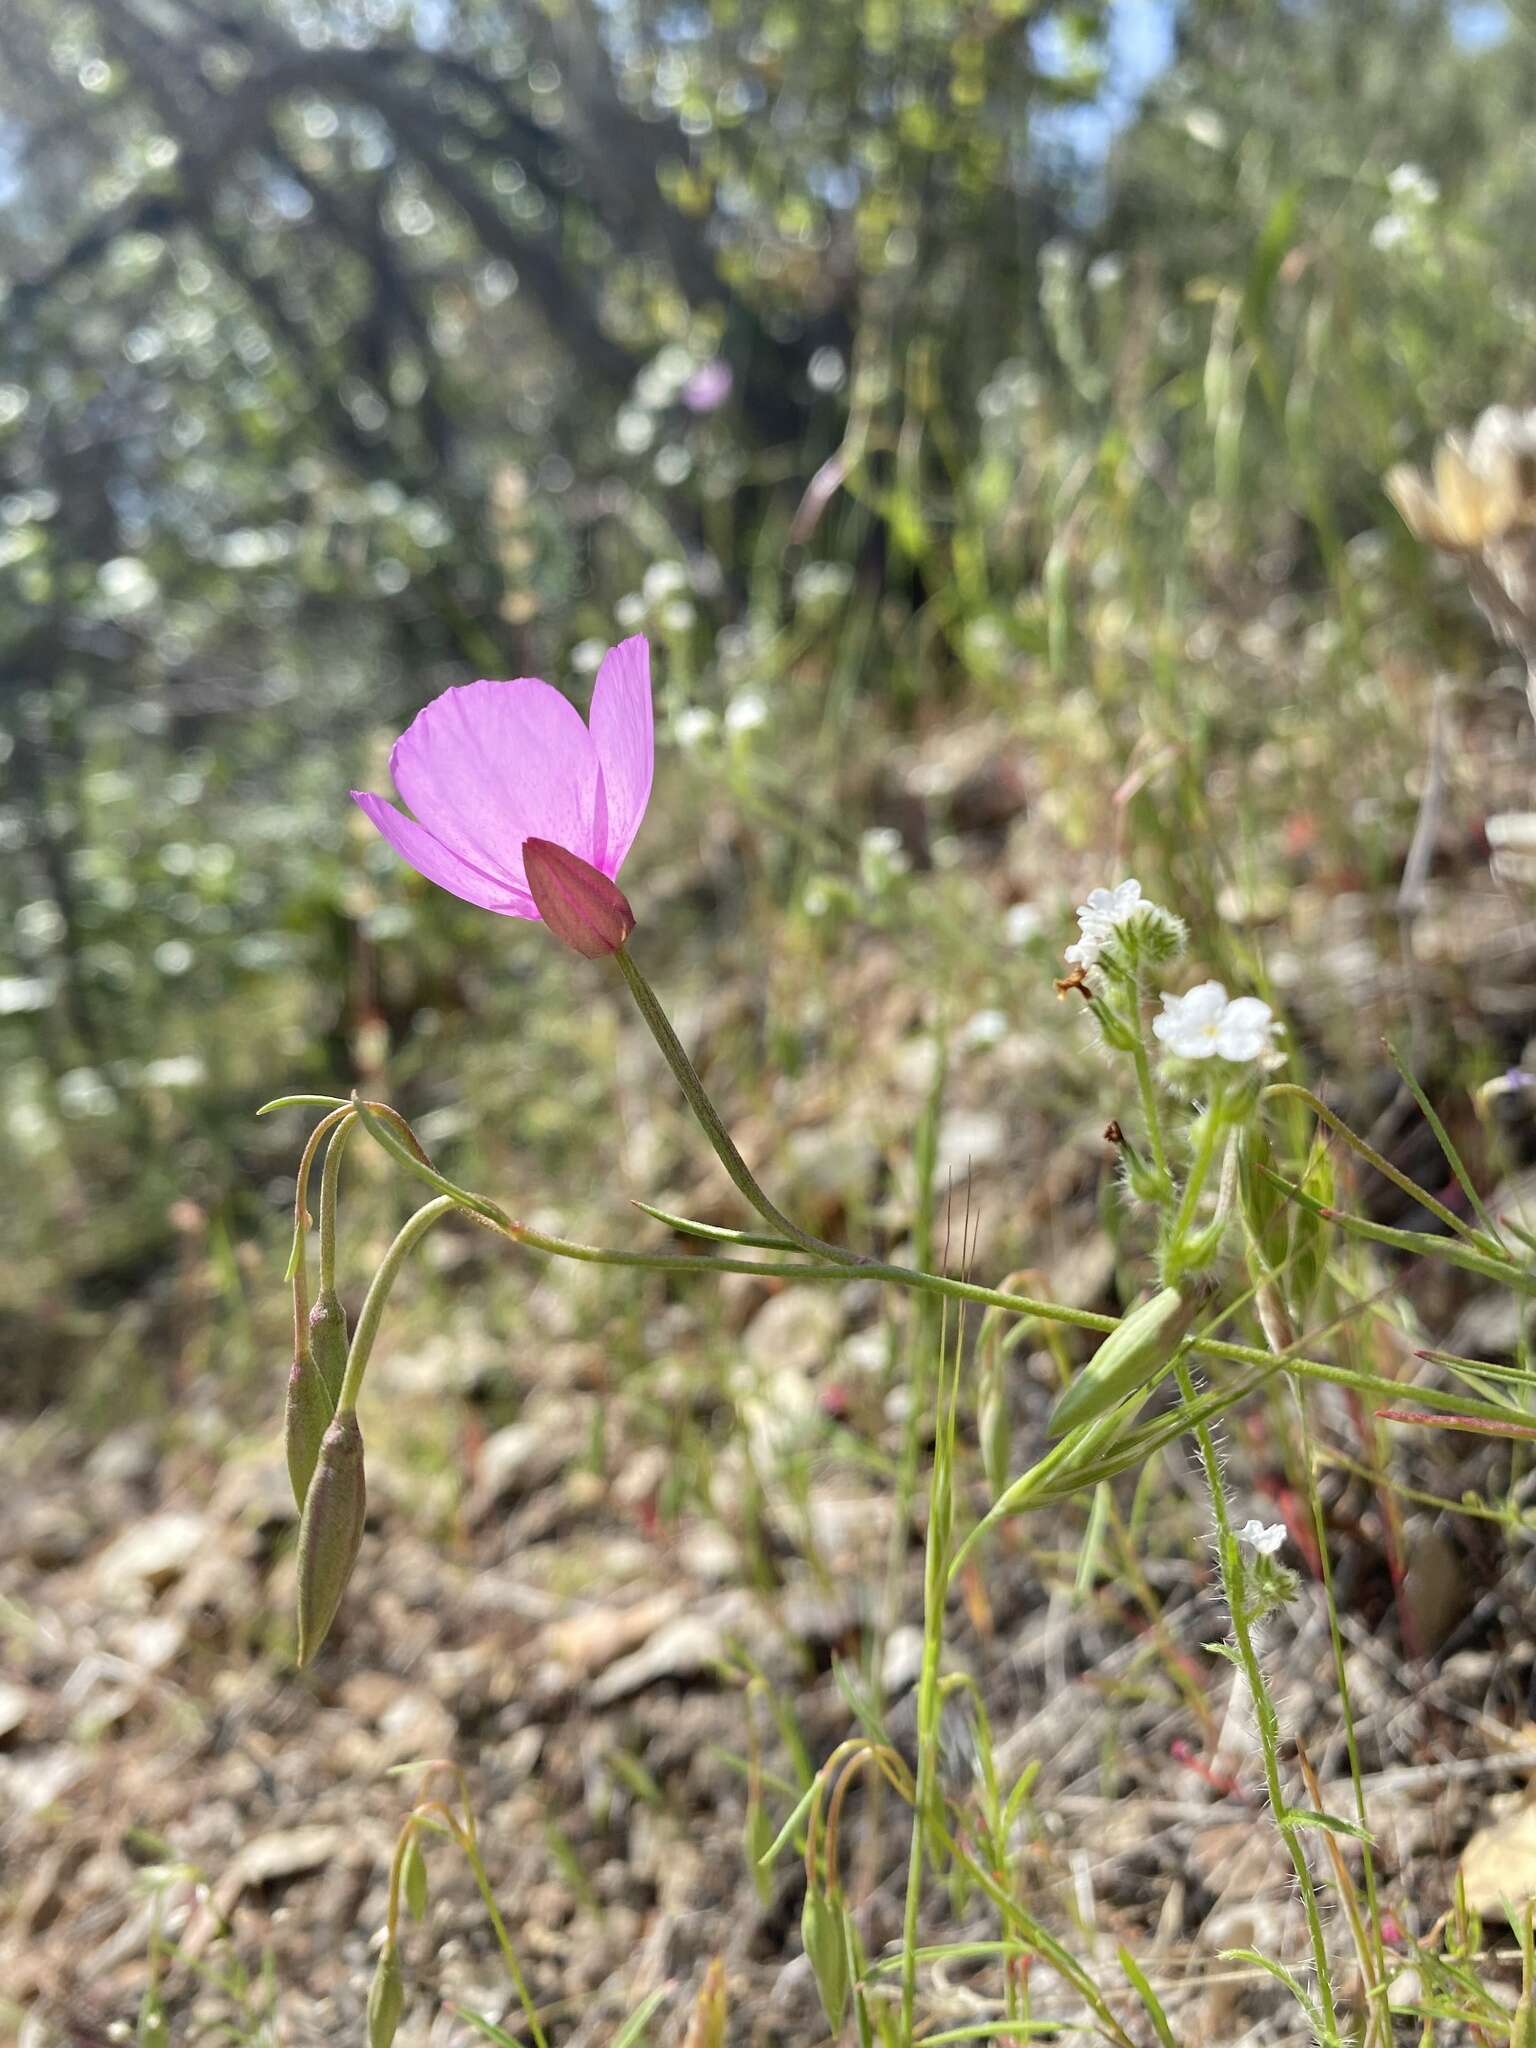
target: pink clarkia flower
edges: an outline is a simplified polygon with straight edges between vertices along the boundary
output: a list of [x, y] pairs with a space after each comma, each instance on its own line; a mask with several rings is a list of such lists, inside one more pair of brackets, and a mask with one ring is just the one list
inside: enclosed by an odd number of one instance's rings
[[[391, 749], [390, 768], [396, 787], [415, 815], [409, 817], [379, 795], [353, 790], [353, 798], [392, 847], [423, 876], [461, 898], [499, 914], [549, 922], [556, 935], [583, 951], [612, 952], [633, 927], [633, 913], [613, 883], [643, 820], [653, 780], [653, 726], [648, 642], [636, 635], [608, 651], [596, 675], [588, 723], [562, 694], [540, 679], [482, 680], [448, 689], [424, 708]], [[531, 874], [524, 850], [535, 841]]]

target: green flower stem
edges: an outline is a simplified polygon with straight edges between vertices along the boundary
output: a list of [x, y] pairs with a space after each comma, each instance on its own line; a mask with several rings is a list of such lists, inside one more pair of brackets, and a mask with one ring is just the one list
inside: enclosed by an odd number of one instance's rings
[[407, 1256], [429, 1229], [459, 1204], [453, 1196], [440, 1195], [417, 1210], [399, 1231], [372, 1279], [350, 1346], [344, 1378], [337, 1403], [338, 1416], [355, 1410], [369, 1358], [392, 1286]]
[[336, 1277], [337, 1220], [339, 1174], [342, 1157], [357, 1122], [356, 1113], [347, 1113], [338, 1123], [327, 1149], [322, 1174], [319, 1223], [319, 1276], [321, 1293], [334, 1293]]
[[657, 1043], [696, 1118], [734, 1185], [754, 1209], [787, 1238], [803, 1249], [842, 1266], [862, 1264], [857, 1255], [800, 1230], [768, 1198], [744, 1162], [652, 988], [623, 945], [613, 955], [641, 1015]]
[[[1215, 1521], [1221, 1578], [1233, 1626], [1234, 1642], [1252, 1699], [1263, 1759], [1270, 1809], [1290, 1855], [1309, 1930], [1326, 2042], [1337, 2043], [1339, 2037], [1330, 1977], [1330, 1968], [1316, 1888], [1284, 1791], [1280, 1772], [1278, 1716], [1254, 1644], [1237, 1538], [1232, 1531], [1224, 1482], [1209, 1425], [1202, 1419], [1194, 1427]], [[1187, 1408], [1197, 1405], [1197, 1395], [1187, 1363], [1182, 1357], [1175, 1364], [1181, 1393]]]
[[[588, 1245], [540, 1232], [518, 1222], [496, 1204], [457, 1186], [413, 1153], [374, 1114], [372, 1105], [357, 1103], [360, 1121], [391, 1155], [481, 1223], [529, 1249], [573, 1261], [687, 1276], [725, 1272], [798, 1281], [846, 1282], [855, 1270], [858, 1277], [1102, 1333], [1117, 1330], [1121, 1319], [884, 1262], [862, 1261], [857, 1266], [620, 1251]], [[1277, 1355], [1265, 1348], [1235, 1343], [1196, 1333], [1186, 1347], [1226, 1362], [1272, 1370], [1279, 1363], [1293, 1373], [1346, 1386], [1364, 1394], [1399, 1399], [1406, 1393], [1402, 1382], [1303, 1356]], [[1449, 1415], [1500, 1422], [1522, 1419], [1525, 1411], [1429, 1387], [1411, 1387], [1413, 1402]], [[1068, 1435], [1034, 1471], [1039, 1476], [1087, 1448]]]
[[306, 1142], [296, 1174], [294, 1210], [294, 1232], [286, 1277], [292, 1282], [296, 1357], [304, 1351], [308, 1343], [308, 1276], [306, 1239], [310, 1221], [307, 1204], [309, 1183], [313, 1162], [326, 1135], [345, 1119], [347, 1104], [334, 1108], [317, 1125]]

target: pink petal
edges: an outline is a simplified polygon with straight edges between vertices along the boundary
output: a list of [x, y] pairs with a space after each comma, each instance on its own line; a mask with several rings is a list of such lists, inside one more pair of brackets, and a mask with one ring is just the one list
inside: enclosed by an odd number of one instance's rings
[[424, 877], [462, 899], [501, 914], [538, 920], [538, 913], [526, 891], [463, 860], [425, 828], [374, 793], [352, 791], [353, 798], [393, 849]]
[[[638, 832], [651, 791], [653, 772], [653, 720], [648, 642], [643, 635], [633, 635], [608, 651], [599, 669], [593, 691], [590, 713], [591, 736], [601, 768], [607, 807], [606, 841], [592, 857], [595, 865], [611, 877], [616, 875]], [[537, 834], [568, 845], [554, 833]]]
[[504, 893], [530, 902], [520, 849], [528, 837], [546, 838], [584, 858], [601, 861], [597, 752], [576, 707], [548, 684], [528, 678], [511, 681], [483, 680], [449, 689], [426, 706], [396, 743], [389, 764], [398, 790], [429, 832], [466, 866], [500, 879]]

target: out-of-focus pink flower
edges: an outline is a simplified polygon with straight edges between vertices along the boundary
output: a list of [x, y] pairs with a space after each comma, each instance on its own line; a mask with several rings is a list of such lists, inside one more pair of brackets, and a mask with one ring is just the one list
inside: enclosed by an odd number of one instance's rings
[[723, 358], [715, 357], [699, 366], [686, 381], [681, 392], [682, 403], [691, 411], [701, 414], [714, 411], [726, 402], [734, 387], [734, 375], [729, 365]]
[[[581, 923], [590, 943], [623, 920], [599, 882], [611, 885], [638, 832], [649, 797], [653, 770], [653, 729], [648, 642], [636, 635], [608, 651], [597, 673], [588, 724], [566, 698], [542, 680], [480, 681], [448, 689], [425, 708], [393, 746], [390, 772], [413, 817], [373, 793], [353, 791], [353, 797], [385, 839], [418, 872], [456, 896], [499, 914], [540, 921], [550, 885], [531, 886], [524, 851], [528, 841], [540, 841], [577, 863], [560, 862], [564, 913], [550, 924]], [[587, 921], [573, 903], [603, 912]], [[579, 880], [582, 865], [596, 872], [588, 883]], [[574, 944], [570, 929], [556, 934]], [[610, 894], [629, 913], [618, 890]]]

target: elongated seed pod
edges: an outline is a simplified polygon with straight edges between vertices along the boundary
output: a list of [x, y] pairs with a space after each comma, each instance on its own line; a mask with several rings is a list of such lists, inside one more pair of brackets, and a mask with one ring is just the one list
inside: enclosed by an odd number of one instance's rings
[[326, 1430], [302, 1511], [298, 1547], [298, 1661], [301, 1667], [312, 1659], [327, 1635], [356, 1560], [363, 1531], [366, 1503], [363, 1443], [354, 1409], [338, 1412]]
[[1048, 1436], [1056, 1437], [1107, 1412], [1150, 1383], [1173, 1358], [1191, 1326], [1204, 1290], [1188, 1284], [1165, 1287], [1135, 1309], [1112, 1331], [1058, 1399], [1046, 1424]]
[[1277, 1168], [1271, 1139], [1262, 1124], [1256, 1121], [1243, 1131], [1238, 1152], [1239, 1191], [1243, 1218], [1251, 1241], [1264, 1265], [1276, 1273], [1284, 1266], [1289, 1245], [1290, 1215], [1283, 1189], [1267, 1176]]
[[334, 1289], [322, 1288], [309, 1314], [310, 1347], [324, 1384], [329, 1393], [332, 1413], [340, 1396], [348, 1356], [349, 1334], [345, 1309]]
[[322, 1441], [334, 1415], [334, 1401], [325, 1383], [308, 1343], [298, 1351], [290, 1371], [285, 1408], [285, 1453], [294, 1498], [301, 1514], [320, 1452]]
[[848, 2000], [849, 1982], [846, 1941], [843, 1928], [841, 1909], [821, 1891], [813, 1887], [807, 1890], [802, 1911], [802, 1940], [805, 1953], [810, 1964], [825, 2016], [834, 2035], [840, 2032]]
[[371, 1985], [367, 2008], [368, 2048], [391, 2048], [404, 2009], [404, 1988], [397, 1944], [387, 1939], [380, 1953]]

